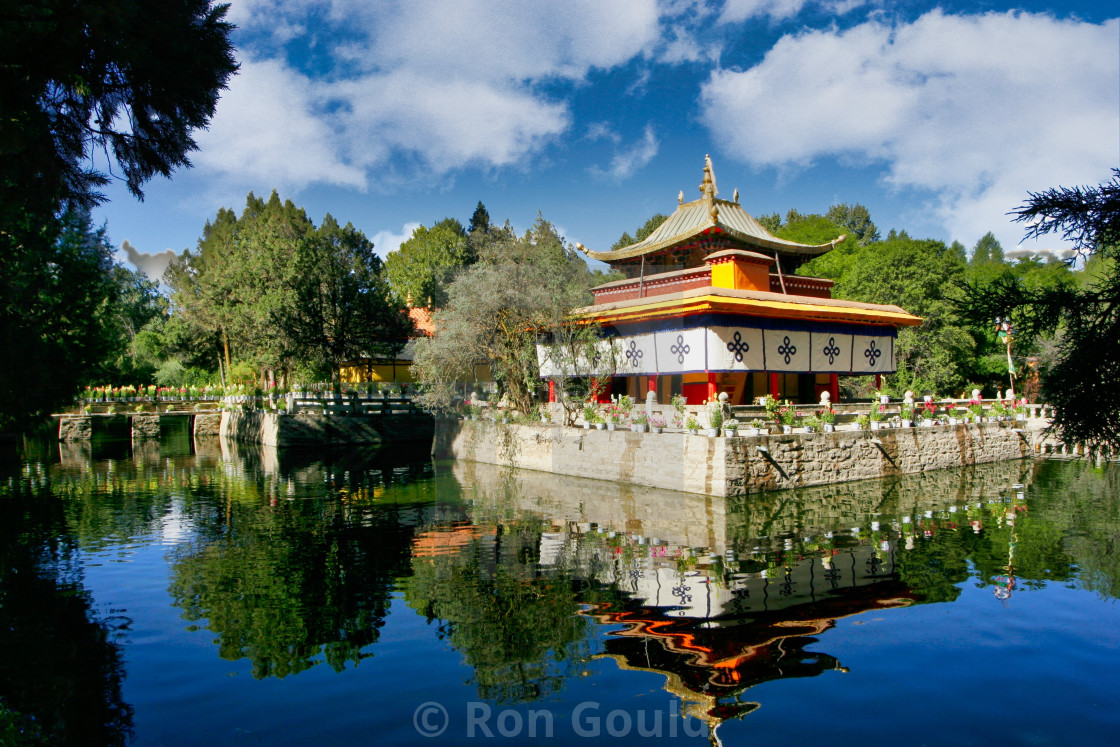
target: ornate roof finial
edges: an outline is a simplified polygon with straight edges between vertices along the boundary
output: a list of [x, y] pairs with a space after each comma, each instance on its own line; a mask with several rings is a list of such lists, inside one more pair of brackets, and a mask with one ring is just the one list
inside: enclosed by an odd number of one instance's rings
[[736, 204], [740, 203], [739, 202], [739, 192], [737, 188], [736, 188], [733, 193], [733, 202]]
[[413, 300], [412, 295], [410, 290], [406, 295], [406, 304], [407, 308], [412, 308], [413, 304]]
[[679, 205], [683, 205], [684, 198], [684, 194], [682, 189], [678, 195], [678, 203]]
[[700, 189], [704, 198], [714, 199], [718, 194], [718, 189], [716, 185], [712, 163], [709, 155], [705, 155], [705, 160], [704, 177]]
[[700, 187], [702, 198], [708, 205], [708, 210], [712, 223], [715, 224], [718, 219], [718, 207], [715, 202], [715, 198], [718, 193], [711, 161], [710, 156], [706, 155], [703, 181]]

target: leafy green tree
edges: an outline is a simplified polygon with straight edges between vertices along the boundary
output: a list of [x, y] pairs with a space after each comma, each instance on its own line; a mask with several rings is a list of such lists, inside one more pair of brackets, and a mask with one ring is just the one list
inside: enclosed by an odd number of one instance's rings
[[1013, 318], [1018, 334], [1032, 336], [1059, 333], [1057, 348], [1058, 360], [1042, 382], [1042, 397], [1056, 407], [1054, 426], [1067, 441], [1120, 446], [1120, 400], [1114, 394], [1116, 372], [1120, 366], [1120, 276], [1114, 263], [1120, 255], [1120, 169], [1113, 169], [1111, 180], [1097, 186], [1059, 187], [1035, 194], [1013, 212], [1017, 220], [1026, 224], [1028, 239], [1059, 232], [1084, 258], [1100, 257], [1094, 268], [1101, 272], [1083, 286], [1029, 287], [1021, 278], [1002, 276], [989, 283], [973, 282], [960, 307], [975, 323], [987, 323], [996, 316]]
[[973, 249], [970, 262], [975, 265], [980, 265], [988, 263], [1005, 263], [1003, 248], [1000, 243], [996, 238], [993, 233], [988, 232], [978, 240]]
[[291, 338], [289, 321], [297, 314], [296, 286], [303, 276], [299, 263], [301, 247], [315, 229], [305, 212], [290, 201], [282, 201], [274, 190], [266, 202], [250, 192], [240, 219], [229, 209], [221, 208], [214, 221], [207, 223], [195, 251], [187, 251], [169, 269], [165, 277], [172, 291], [172, 308], [198, 335], [219, 344], [228, 377], [235, 358], [251, 363], [258, 371], [284, 369], [298, 353]]
[[863, 246], [878, 241], [881, 237], [878, 229], [871, 219], [868, 209], [861, 204], [839, 203], [830, 207], [828, 211], [824, 217], [833, 223], [843, 227], [853, 235], [859, 245]]
[[229, 38], [233, 27], [223, 19], [229, 6], [212, 4], [209, 0], [170, 0], [153, 7], [102, 0], [40, 0], [7, 3], [0, 31], [0, 108], [5, 114], [0, 125], [0, 185], [5, 193], [4, 210], [10, 209], [12, 202], [40, 205], [35, 212], [49, 214], [59, 202], [95, 203], [99, 198], [97, 191], [109, 178], [89, 167], [93, 152], [111, 153], [131, 192], [142, 197], [141, 185], [156, 174], [167, 176], [176, 168], [191, 165], [186, 155], [196, 148], [191, 132], [207, 126], [214, 113], [219, 93], [237, 68]]
[[297, 282], [297, 313], [291, 317], [293, 340], [300, 354], [330, 373], [337, 389], [341, 363], [363, 356], [395, 356], [403, 346], [413, 328], [402, 306], [388, 300], [388, 287], [381, 273], [381, 262], [374, 252], [373, 243], [349, 223], [342, 228], [330, 214], [302, 246], [298, 261], [302, 276]]
[[562, 333], [573, 309], [590, 303], [594, 277], [573, 247], [565, 242], [552, 224], [539, 215], [532, 228], [519, 238], [508, 227], [495, 231], [491, 241], [483, 246], [478, 262], [457, 277], [448, 288], [448, 304], [435, 318], [436, 333], [432, 338], [418, 340], [414, 368], [425, 389], [424, 397], [429, 406], [448, 409], [455, 402], [456, 382], [472, 380], [475, 363], [488, 363], [501, 390], [521, 412], [528, 412], [539, 383], [539, 370], [535, 344], [539, 335], [550, 331]]
[[859, 247], [851, 237], [835, 249], [801, 267], [797, 273], [835, 279], [834, 297], [865, 302], [897, 305], [925, 319], [922, 326], [900, 329], [896, 345], [898, 372], [891, 377], [892, 385], [899, 390], [957, 393], [965, 386], [974, 370], [976, 342], [972, 329], [955, 319], [953, 307], [944, 295], [964, 279], [965, 264], [958, 247], [950, 247], [939, 241], [912, 239], [907, 233], [891, 230], [886, 240]]
[[[229, 38], [232, 27], [223, 20], [227, 6], [212, 6], [208, 0], [173, 0], [153, 6], [104, 0], [41, 0], [5, 3], [0, 23], [0, 220], [0, 252], [6, 259], [4, 284], [0, 285], [0, 323], [6, 336], [26, 339], [25, 343], [5, 347], [4, 365], [0, 372], [4, 391], [33, 381], [37, 393], [14, 401], [1, 394], [0, 429], [43, 415], [48, 402], [70, 398], [80, 383], [81, 373], [104, 360], [108, 350], [89, 323], [104, 321], [93, 299], [109, 297], [104, 290], [110, 263], [59, 250], [74, 243], [74, 216], [97, 202], [108, 177], [91, 167], [94, 153], [105, 155], [124, 178], [129, 190], [139, 198], [144, 181], [190, 164], [187, 156], [196, 146], [191, 133], [210, 122], [220, 92], [237, 68]], [[45, 292], [61, 294], [47, 300]]]
[[112, 249], [107, 240], [105, 228], [94, 229], [89, 211], [76, 209], [62, 214], [57, 234], [53, 225], [44, 226], [40, 240], [50, 240], [47, 248], [20, 243], [9, 247], [5, 255], [5, 276], [0, 306], [0, 431], [25, 427], [69, 403], [77, 390], [91, 380], [94, 367], [123, 353], [123, 339], [117, 332], [116, 312], [122, 288], [113, 281]]
[[667, 216], [659, 212], [652, 216], [641, 226], [636, 231], [634, 236], [630, 236], [629, 232], [624, 232], [616, 242], [611, 247], [612, 251], [643, 241], [647, 237], [669, 218]]
[[111, 278], [119, 290], [112, 319], [120, 339], [119, 354], [113, 359], [101, 364], [100, 381], [127, 381], [137, 384], [152, 384], [154, 373], [167, 353], [162, 332], [167, 320], [167, 299], [158, 291], [158, 283], [149, 279], [143, 271], [128, 269], [118, 264], [112, 268]]
[[[399, 249], [388, 254], [385, 264], [386, 275], [394, 294], [402, 303], [410, 298], [415, 305], [439, 308], [447, 303], [447, 286], [456, 275], [476, 260], [474, 248], [461, 224], [455, 218], [445, 218], [431, 227], [419, 226], [408, 240], [402, 243]], [[475, 241], [484, 241], [490, 231], [483, 231]], [[477, 208], [475, 217], [479, 218]]]

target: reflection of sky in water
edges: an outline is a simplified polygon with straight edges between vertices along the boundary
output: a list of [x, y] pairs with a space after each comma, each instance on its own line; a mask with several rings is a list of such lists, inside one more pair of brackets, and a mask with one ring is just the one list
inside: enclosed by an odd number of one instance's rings
[[[445, 705], [452, 721], [444, 741], [468, 743], [465, 720], [482, 693], [493, 711], [547, 709], [556, 716], [556, 737], [573, 741], [571, 714], [589, 700], [636, 716], [641, 709], [691, 715], [718, 727], [723, 743], [802, 743], [823, 737], [843, 742], [914, 733], [914, 710], [953, 715], [921, 727], [921, 739], [933, 742], [1101, 741], [1119, 725], [1120, 633], [1108, 539], [1114, 534], [1120, 492], [1114, 466], [1098, 471], [1067, 463], [1007, 464], [726, 501], [475, 465], [412, 463], [394, 456], [338, 455], [333, 462], [240, 446], [237, 452], [99, 462], [79, 461], [29, 468], [23, 478], [52, 486], [83, 551], [84, 584], [96, 615], [114, 620], [126, 659], [123, 699], [134, 708], [137, 743], [369, 743], [416, 743], [412, 711], [429, 699]], [[991, 708], [1007, 692], [1015, 692], [1016, 719], [991, 719]], [[1014, 578], [1013, 594], [996, 597], [1006, 577]]]

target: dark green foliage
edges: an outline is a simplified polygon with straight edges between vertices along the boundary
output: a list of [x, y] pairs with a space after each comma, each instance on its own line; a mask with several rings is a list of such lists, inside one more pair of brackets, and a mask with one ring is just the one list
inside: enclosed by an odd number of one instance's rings
[[207, 125], [214, 112], [219, 93], [237, 68], [229, 38], [232, 26], [223, 20], [228, 6], [214, 6], [207, 0], [168, 0], [156, 4], [110, 0], [19, 0], [5, 4], [0, 29], [0, 130], [0, 189], [5, 194], [0, 208], [5, 213], [19, 205], [40, 215], [49, 215], [57, 204], [71, 202], [90, 205], [99, 199], [97, 191], [108, 179], [88, 165], [93, 152], [110, 152], [132, 193], [140, 197], [142, 184], [156, 174], [167, 176], [176, 168], [190, 165], [187, 154], [196, 148], [191, 132]]
[[412, 331], [411, 323], [400, 305], [387, 302], [388, 286], [382, 275], [380, 259], [374, 254], [372, 242], [350, 224], [342, 228], [329, 213], [317, 230], [301, 245], [298, 258], [301, 275], [296, 278], [295, 313], [290, 317], [291, 335], [298, 357], [335, 374], [343, 362], [361, 357], [395, 357]]
[[[473, 230], [469, 236], [459, 221], [453, 218], [445, 218], [429, 228], [422, 226], [415, 229], [411, 237], [402, 243], [399, 249], [390, 253], [386, 258], [385, 271], [390, 287], [400, 303], [410, 300], [415, 306], [439, 308], [447, 303], [447, 287], [456, 275], [477, 260], [477, 245], [486, 242], [493, 232], [486, 215], [486, 230]], [[481, 219], [476, 208], [475, 218]]]
[[669, 218], [661, 213], [655, 213], [640, 227], [636, 231], [635, 235], [631, 236], [628, 232], [624, 232], [616, 242], [611, 247], [612, 251], [640, 242], [646, 238]]
[[0, 18], [0, 232], [0, 254], [6, 261], [0, 301], [5, 368], [0, 371], [0, 430], [28, 423], [70, 397], [107, 360], [117, 359], [112, 319], [106, 307], [115, 301], [107, 254], [93, 245], [105, 239], [74, 238], [86, 228], [75, 228], [83, 211], [102, 199], [98, 191], [109, 179], [91, 166], [94, 154], [107, 158], [137, 198], [145, 181], [189, 164], [187, 156], [196, 147], [191, 133], [209, 123], [220, 92], [237, 68], [229, 38], [232, 27], [223, 20], [227, 6], [212, 7], [208, 0], [170, 0], [156, 4], [105, 0], [39, 0], [6, 3]]
[[0, 296], [0, 417], [0, 431], [24, 427], [69, 403], [77, 390], [91, 379], [94, 367], [123, 353], [123, 340], [118, 330], [121, 288], [114, 280], [111, 252], [103, 229], [94, 229], [88, 211], [73, 210], [63, 215], [57, 225], [53, 221], [40, 228], [33, 245], [18, 243], [9, 246], [4, 254], [5, 269]]
[[844, 227], [856, 240], [859, 245], [863, 246], [879, 240], [880, 234], [878, 229], [871, 219], [867, 208], [860, 204], [839, 203], [831, 207], [824, 217], [835, 224]]
[[1112, 180], [1095, 187], [1056, 188], [1040, 194], [1031, 194], [1029, 200], [1015, 211], [1016, 220], [1028, 224], [1027, 237], [1059, 233], [1083, 255], [1095, 259], [1092, 276], [1080, 285], [1053, 281], [1055, 267], [1039, 265], [1052, 281], [1032, 284], [1020, 277], [1005, 275], [973, 282], [961, 305], [962, 312], [977, 324], [1002, 316], [1012, 316], [1019, 335], [1041, 335], [1058, 333], [1057, 359], [1042, 383], [1043, 400], [1056, 405], [1055, 428], [1070, 442], [1105, 443], [1120, 447], [1120, 400], [1115, 395], [1116, 372], [1120, 369], [1120, 277], [1115, 263], [1120, 251], [1120, 170], [1114, 169]]
[[424, 397], [429, 407], [450, 408], [455, 403], [455, 382], [472, 381], [474, 364], [487, 363], [501, 390], [522, 413], [528, 412], [540, 383], [535, 343], [541, 331], [564, 331], [573, 309], [591, 302], [590, 287], [596, 282], [586, 264], [545, 219], [539, 216], [532, 228], [519, 238], [508, 226], [494, 231], [489, 241], [480, 247], [479, 261], [457, 276], [448, 288], [448, 304], [436, 317], [436, 336], [417, 341], [415, 371], [425, 387]]
[[987, 263], [1002, 263], [1005, 261], [1002, 246], [996, 238], [993, 233], [989, 232], [979, 239], [974, 247], [970, 261], [973, 265], [981, 265]]
[[471, 217], [469, 226], [467, 230], [470, 235], [479, 232], [486, 234], [490, 233], [492, 229], [490, 222], [490, 217], [488, 212], [481, 201], [479, 201], [474, 212]]
[[351, 225], [341, 227], [329, 214], [318, 229], [290, 200], [282, 202], [274, 190], [267, 202], [250, 193], [240, 219], [224, 207], [206, 228], [196, 250], [186, 252], [167, 272], [175, 314], [191, 332], [185, 338], [207, 340], [214, 354], [220, 353], [229, 374], [236, 359], [249, 364], [260, 373], [271, 371], [273, 380], [282, 380], [281, 372], [308, 365], [325, 375], [337, 378], [339, 363], [346, 359], [398, 349], [410, 330], [399, 304], [390, 302], [379, 259], [374, 255], [372, 243]]

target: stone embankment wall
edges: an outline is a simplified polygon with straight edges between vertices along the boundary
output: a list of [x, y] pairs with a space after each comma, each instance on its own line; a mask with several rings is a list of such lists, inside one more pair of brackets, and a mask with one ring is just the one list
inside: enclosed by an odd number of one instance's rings
[[523, 426], [481, 421], [440, 421], [436, 434], [434, 454], [459, 459], [701, 494], [724, 496], [916, 473], [928, 470], [1026, 458], [1036, 454], [1035, 440], [1046, 422], [1034, 419], [1025, 429], [1012, 422], [886, 430], [716, 438], [678, 433], [662, 434], [590, 430], [552, 426]]
[[340, 444], [384, 444], [413, 441], [430, 442], [433, 436], [434, 420], [428, 414], [390, 415], [349, 415], [300, 412], [295, 415], [262, 411], [232, 412], [226, 411], [221, 416], [220, 434], [222, 438], [271, 446], [321, 445]]

